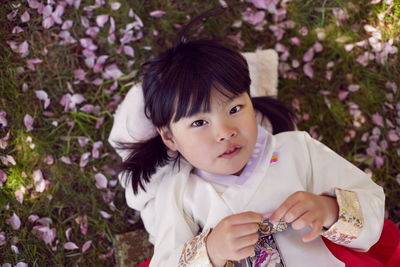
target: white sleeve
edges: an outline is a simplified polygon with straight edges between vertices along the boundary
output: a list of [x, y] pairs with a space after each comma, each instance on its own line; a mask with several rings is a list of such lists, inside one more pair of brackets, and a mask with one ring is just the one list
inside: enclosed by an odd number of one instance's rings
[[204, 229], [204, 232], [200, 233], [200, 227], [184, 212], [183, 203], [184, 192], [186, 184], [191, 168], [192, 167], [181, 163], [179, 172], [174, 172], [170, 175], [164, 176], [159, 186], [154, 199], [147, 203], [141, 212], [143, 221], [146, 228], [154, 239], [154, 253], [149, 267], [163, 266], [167, 267], [186, 266], [211, 266], [206, 249], [205, 241], [210, 229]]
[[308, 183], [310, 191], [316, 194], [328, 194], [337, 198], [339, 209], [338, 221], [327, 230], [322, 235], [334, 242], [361, 251], [366, 251], [374, 244], [378, 241], [383, 227], [384, 215], [384, 201], [385, 197], [382, 187], [374, 183], [369, 176], [345, 159], [337, 154], [326, 146], [304, 133], [304, 137], [306, 142], [310, 163], [310, 174]]

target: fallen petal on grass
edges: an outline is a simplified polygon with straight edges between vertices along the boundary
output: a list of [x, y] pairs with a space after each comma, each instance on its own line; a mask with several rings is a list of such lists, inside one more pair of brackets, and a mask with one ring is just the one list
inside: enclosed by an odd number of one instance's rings
[[98, 189], [102, 189], [107, 188], [107, 185], [108, 181], [106, 177], [101, 173], [97, 173], [96, 175], [95, 173], [96, 186]]
[[91, 247], [92, 241], [90, 240], [88, 241], [86, 241], [82, 247], [82, 253], [84, 253]]
[[29, 114], [26, 114], [24, 117], [24, 124], [28, 132], [33, 130], [33, 125], [32, 127], [34, 120]]
[[64, 249], [68, 250], [72, 250], [79, 249], [79, 248], [75, 243], [71, 242], [68, 242], [64, 244]]
[[106, 212], [101, 210], [100, 213], [103, 218], [108, 219], [112, 217], [112, 215]]
[[155, 10], [155, 11], [150, 12], [150, 16], [154, 17], [159, 18], [166, 14], [166, 12], [164, 11], [159, 10]]
[[20, 226], [21, 226], [21, 222], [19, 216], [13, 212], [13, 214], [10, 218], [5, 221], [10, 224], [14, 231], [15, 230], [19, 230]]

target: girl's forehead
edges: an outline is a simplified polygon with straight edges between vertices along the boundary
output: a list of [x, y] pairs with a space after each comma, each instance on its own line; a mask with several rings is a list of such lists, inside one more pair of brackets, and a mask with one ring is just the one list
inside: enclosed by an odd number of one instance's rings
[[216, 103], [214, 104], [220, 105], [224, 105], [228, 104], [232, 102], [236, 99], [242, 96], [244, 94], [234, 94], [230, 92], [226, 91], [225, 92], [221, 92], [217, 90], [213, 90], [211, 94], [211, 98], [210, 100], [211, 104]]

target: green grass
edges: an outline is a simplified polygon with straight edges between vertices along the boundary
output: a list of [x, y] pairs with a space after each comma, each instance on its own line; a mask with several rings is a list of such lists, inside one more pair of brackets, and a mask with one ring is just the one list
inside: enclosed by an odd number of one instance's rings
[[[192, 18], [209, 8], [220, 5], [217, 0], [197, 1], [121, 1], [121, 8], [115, 11], [107, 4], [93, 11], [92, 26], [97, 15], [108, 14], [115, 19], [117, 40], [124, 35], [118, 30], [135, 20], [127, 16], [131, 7], [144, 23], [142, 39], [129, 43], [135, 50], [134, 58], [117, 53], [120, 43], [108, 44], [107, 39], [110, 23], [105, 25], [94, 40], [98, 48], [95, 55], [109, 55], [107, 63], [116, 63], [125, 75], [118, 80], [116, 91], [108, 91], [115, 81], [106, 79], [98, 86], [81, 82], [74, 85], [74, 70], [81, 66], [89, 80], [102, 76], [86, 67], [79, 39], [86, 35], [80, 18], [87, 15], [83, 8], [94, 1], [83, 1], [79, 10], [68, 6], [61, 18], [75, 21], [69, 33], [79, 42], [69, 45], [59, 45], [59, 24], [45, 30], [42, 26], [42, 18], [23, 1], [14, 21], [9, 21], [6, 16], [20, 0], [6, 2], [0, 12], [0, 108], [7, 113], [8, 126], [0, 130], [0, 139], [10, 131], [7, 148], [0, 151], [0, 156], [12, 155], [17, 165], [0, 163], [0, 167], [8, 176], [7, 181], [0, 190], [0, 231], [6, 235], [6, 244], [0, 247], [0, 264], [8, 262], [14, 265], [23, 260], [31, 266], [112, 266], [115, 262], [113, 257], [102, 259], [99, 255], [107, 253], [112, 246], [113, 236], [141, 227], [140, 223], [130, 224], [127, 219], [138, 219], [133, 210], [127, 207], [121, 185], [101, 190], [96, 188], [94, 175], [100, 171], [110, 180], [118, 179], [114, 170], [119, 159], [107, 141], [112, 124], [113, 110], [108, 106], [116, 95], [124, 96], [134, 82], [132, 78], [145, 59], [171, 45], [178, 31], [174, 24], [185, 25]], [[391, 128], [386, 124], [380, 130], [379, 142], [387, 140], [388, 148], [383, 151], [384, 164], [378, 169], [370, 156], [363, 162], [356, 161], [358, 155], [365, 155], [370, 143], [362, 140], [362, 136], [373, 131], [372, 115], [378, 113], [400, 128], [400, 119], [395, 105], [400, 103], [400, 88], [394, 93], [384, 87], [387, 81], [397, 82], [400, 75], [398, 60], [384, 65], [372, 61], [365, 67], [357, 63], [357, 58], [370, 48], [355, 47], [348, 53], [343, 45], [363, 41], [371, 36], [362, 29], [366, 23], [381, 30], [383, 41], [394, 40], [393, 45], [399, 48], [400, 12], [400, 0], [395, 0], [391, 9], [381, 21], [377, 16], [389, 8], [383, 1], [375, 6], [359, 1], [296, 1], [288, 2], [287, 16], [296, 23], [294, 29], [287, 29], [280, 43], [289, 48], [289, 65], [293, 59], [301, 61], [304, 54], [317, 41], [323, 45], [323, 51], [316, 54], [312, 63], [315, 78], [306, 77], [301, 67], [291, 70], [297, 74], [297, 80], [279, 77], [279, 98], [289, 106], [297, 99], [301, 109], [295, 112], [299, 118], [309, 114], [309, 119], [299, 121], [298, 128], [307, 131], [314, 129], [323, 142], [362, 169], [373, 173], [373, 179], [384, 187], [386, 194], [386, 209], [390, 220], [400, 222], [399, 192], [399, 142], [388, 142], [387, 134]], [[198, 37], [214, 38], [237, 50], [238, 45], [226, 37], [241, 32], [244, 44], [243, 51], [252, 51], [257, 48], [274, 48], [278, 42], [268, 27], [274, 24], [272, 15], [266, 14], [267, 23], [263, 31], [256, 31], [253, 25], [244, 22], [240, 28], [232, 27], [233, 22], [241, 18], [241, 13], [248, 7], [257, 10], [246, 2], [223, 14], [209, 18], [198, 31]], [[27, 221], [31, 214], [51, 218], [50, 228], [56, 228], [56, 237], [51, 245], [46, 245], [32, 229], [37, 224]], [[75, 110], [65, 111], [59, 100], [67, 93], [82, 94], [86, 100]], [[63, 244], [68, 241], [65, 232], [71, 227], [70, 240], [80, 247], [88, 240], [93, 240], [92, 247], [83, 254], [80, 249], [71, 251], [63, 250]], [[88, 164], [82, 169], [79, 165], [81, 154], [92, 151], [92, 145], [98, 141], [103, 142], [99, 158], [90, 157]], [[20, 44], [26, 39], [29, 43], [29, 54], [25, 59], [11, 50], [6, 40], [12, 40]], [[41, 170], [49, 184], [44, 192], [36, 192], [32, 177], [33, 170]], [[349, 109], [349, 102], [356, 103], [365, 121], [358, 127], [353, 126], [354, 118]], [[360, 84], [360, 91], [350, 93], [345, 100], [338, 100], [338, 94], [351, 84]], [[44, 109], [43, 102], [36, 98], [35, 90], [45, 90], [51, 100], [49, 107]], [[21, 219], [21, 228], [14, 231], [6, 221], [15, 212]], [[332, 12], [335, 8], [343, 8], [350, 17], [338, 24]], [[26, 59], [39, 58], [44, 61], [33, 70], [26, 68]], [[27, 132], [23, 122], [26, 113], [34, 118], [33, 131]], [[79, 216], [87, 216], [88, 226], [85, 236], [76, 221]], [[98, 113], [85, 113], [78, 109], [85, 104], [97, 105]], [[23, 185], [26, 189], [23, 204], [17, 201], [14, 194]], [[26, 9], [30, 14], [29, 27], [19, 19]], [[167, 13], [161, 18], [149, 17], [152, 10], [163, 10]], [[114, 200], [114, 212], [103, 199], [105, 193]], [[81, 147], [78, 142], [79, 136], [87, 136], [89, 140], [87, 146]], [[328, 62], [333, 62], [331, 81], [326, 80]], [[299, 37], [302, 45], [296, 46], [289, 42], [291, 37]], [[317, 30], [323, 30], [327, 37], [322, 40], [317, 40]], [[69, 156], [73, 162], [70, 166], [61, 161], [62, 156]], [[24, 32], [16, 34], [10, 33], [15, 26], [23, 27]], [[344, 140], [350, 131], [355, 131], [355, 137], [348, 142]], [[111, 214], [111, 219], [104, 219], [100, 214], [101, 209]], [[309, 33], [302, 37], [298, 31], [305, 25]], [[51, 166], [44, 161], [49, 154], [55, 159]], [[330, 92], [326, 97], [330, 104], [329, 108], [321, 90]], [[105, 122], [96, 129], [96, 122], [103, 117]], [[15, 254], [11, 249], [13, 243], [21, 253]], [[71, 83], [74, 93], [69, 92], [67, 83]], [[336, 40], [345, 36], [347, 41], [341, 43]], [[230, 6], [241, 1], [226, 1]], [[393, 104], [394, 110], [390, 109], [385, 103]], [[23, 91], [24, 83], [29, 88]], [[33, 142], [26, 141], [29, 136]]]

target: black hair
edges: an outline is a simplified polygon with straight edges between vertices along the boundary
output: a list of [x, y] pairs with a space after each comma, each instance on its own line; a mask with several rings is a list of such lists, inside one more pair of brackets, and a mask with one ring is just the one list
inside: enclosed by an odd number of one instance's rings
[[[211, 91], [216, 90], [228, 97], [237, 96], [247, 92], [250, 96], [250, 79], [247, 61], [241, 54], [220, 44], [215, 41], [202, 39], [189, 41], [184, 35], [180, 34], [175, 45], [164, 52], [150, 59], [142, 65], [138, 75], [141, 79], [145, 104], [145, 114], [156, 127], [168, 127], [171, 122], [175, 122], [184, 117], [191, 116], [199, 112], [209, 112]], [[140, 186], [145, 191], [145, 184], [150, 182], [151, 175], [155, 173], [156, 169], [178, 158], [172, 158], [169, 153], [160, 136], [158, 135], [146, 141], [130, 144], [123, 144], [121, 148], [128, 149], [130, 153], [128, 157], [121, 166], [125, 179], [130, 179], [134, 194], [136, 195]], [[276, 99], [269, 97], [257, 97], [252, 99], [253, 106], [271, 121], [273, 133], [277, 133], [294, 129], [293, 114], [286, 106]]]

